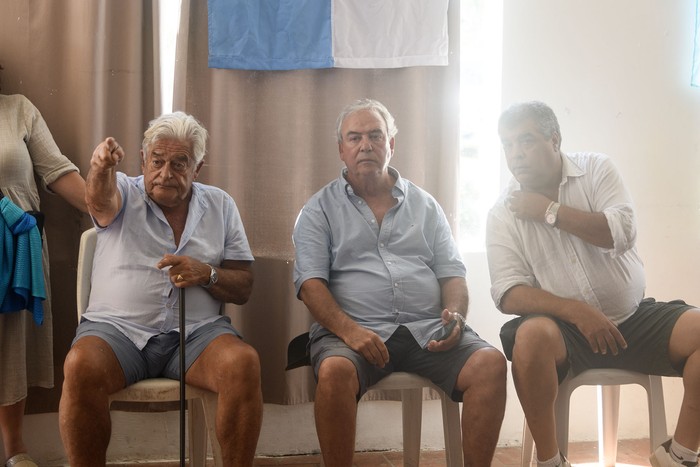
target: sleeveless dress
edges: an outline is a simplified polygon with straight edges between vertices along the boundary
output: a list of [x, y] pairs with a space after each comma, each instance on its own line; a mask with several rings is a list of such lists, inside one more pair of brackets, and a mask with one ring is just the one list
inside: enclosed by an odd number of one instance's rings
[[[47, 186], [69, 172], [78, 171], [77, 167], [61, 153], [40, 113], [28, 99], [21, 95], [0, 95], [0, 191], [23, 210], [40, 210], [38, 190], [35, 177], [43, 188], [50, 191]], [[44, 236], [42, 257], [47, 298], [44, 302], [44, 323], [39, 326], [35, 324], [30, 311], [0, 313], [0, 405], [11, 405], [27, 397], [27, 388], [35, 386], [51, 388], [54, 383], [52, 319], [50, 293], [48, 248], [46, 234]]]

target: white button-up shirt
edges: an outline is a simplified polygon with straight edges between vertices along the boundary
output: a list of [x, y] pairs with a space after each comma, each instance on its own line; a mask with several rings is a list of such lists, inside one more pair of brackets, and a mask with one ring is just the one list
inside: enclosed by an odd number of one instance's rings
[[637, 308], [644, 295], [645, 277], [642, 262], [635, 247], [636, 233], [635, 216], [631, 199], [616, 168], [606, 155], [591, 153], [575, 153], [562, 156], [562, 178], [559, 190], [559, 203], [584, 211], [605, 213], [615, 246], [609, 250], [592, 245], [573, 235], [543, 223], [518, 219], [509, 208], [506, 200], [513, 191], [521, 189], [514, 178], [502, 196], [490, 211], [487, 226], [487, 253], [492, 285], [491, 294], [497, 308], [508, 290], [517, 285], [524, 285], [542, 289], [561, 297], [585, 302], [601, 311], [617, 325], [629, 317]]

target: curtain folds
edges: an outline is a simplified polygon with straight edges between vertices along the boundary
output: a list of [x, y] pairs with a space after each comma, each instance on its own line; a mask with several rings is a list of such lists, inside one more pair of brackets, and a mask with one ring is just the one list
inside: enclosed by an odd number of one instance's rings
[[315, 192], [338, 175], [342, 166], [335, 138], [335, 120], [342, 107], [359, 97], [371, 97], [382, 101], [394, 115], [399, 129], [392, 164], [406, 177], [433, 194], [441, 204], [454, 227], [456, 214], [459, 140], [459, 0], [450, 0], [448, 16], [450, 50], [448, 66], [392, 69], [336, 69], [281, 71], [255, 71], [208, 69], [207, 2], [183, 0], [175, 72], [174, 107], [192, 114], [200, 120], [210, 132], [208, 152], [199, 180], [222, 188], [233, 196], [240, 210], [256, 260], [254, 290], [249, 303], [241, 307], [228, 306], [227, 312], [246, 338], [260, 353], [263, 372], [263, 392], [266, 403], [298, 403], [312, 400], [313, 378], [308, 367], [285, 372], [287, 342], [308, 329], [311, 316], [294, 294], [292, 275], [294, 253], [291, 235], [296, 216], [306, 200]]
[[[0, 17], [0, 63], [5, 69], [2, 73], [2, 93], [7, 94], [24, 94], [37, 106], [47, 123], [58, 146], [86, 175], [94, 147], [107, 136], [115, 136], [128, 153], [123, 170], [132, 175], [140, 173], [139, 152], [143, 131], [147, 122], [160, 112], [160, 96], [158, 90], [158, 56], [156, 0], [3, 0]], [[63, 361], [76, 331], [75, 279], [77, 255], [80, 232], [90, 225], [89, 219], [72, 208], [60, 198], [42, 193], [42, 210], [47, 214], [46, 229], [50, 250], [53, 303], [55, 385], [51, 391], [36, 389], [29, 392], [28, 412], [56, 411], [60, 394]]]

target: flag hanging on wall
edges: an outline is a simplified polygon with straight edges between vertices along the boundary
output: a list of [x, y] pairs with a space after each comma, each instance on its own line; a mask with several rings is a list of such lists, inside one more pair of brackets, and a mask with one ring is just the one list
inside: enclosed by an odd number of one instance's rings
[[414, 66], [443, 66], [448, 64], [447, 0], [208, 0], [209, 67], [255, 70], [284, 70], [310, 68], [396, 68]]
[[692, 86], [700, 87], [700, 0], [696, 0], [696, 11], [695, 26], [694, 49], [691, 82]]

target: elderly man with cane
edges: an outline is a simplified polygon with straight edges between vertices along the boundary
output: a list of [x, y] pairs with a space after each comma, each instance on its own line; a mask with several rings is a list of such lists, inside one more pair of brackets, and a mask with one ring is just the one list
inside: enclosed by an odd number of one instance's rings
[[253, 259], [238, 210], [232, 198], [221, 189], [195, 182], [203, 163], [207, 132], [192, 116], [177, 112], [154, 119], [144, 134], [142, 149], [142, 177], [129, 177], [116, 170], [125, 153], [115, 139], [109, 137], [95, 149], [87, 179], [87, 203], [98, 233], [90, 301], [64, 365], [65, 378], [59, 413], [60, 431], [70, 463], [73, 467], [105, 465], [110, 436], [109, 395], [139, 380], [158, 376], [179, 379], [179, 362], [178, 288], [187, 288], [186, 345], [186, 383], [218, 393], [216, 432], [222, 449], [224, 465], [252, 465], [262, 418], [259, 357], [219, 311], [223, 303], [246, 303], [252, 288], [253, 278], [250, 266]]

